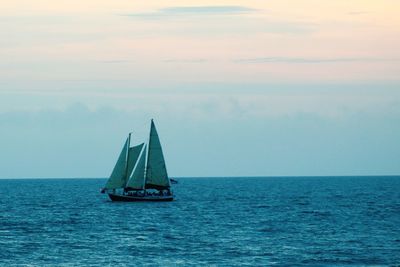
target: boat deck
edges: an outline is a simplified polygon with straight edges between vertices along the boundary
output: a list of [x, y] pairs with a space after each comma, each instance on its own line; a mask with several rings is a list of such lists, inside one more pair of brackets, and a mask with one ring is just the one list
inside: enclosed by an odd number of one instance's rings
[[172, 196], [174, 195], [162, 196], [151, 196], [153, 195], [139, 196], [125, 195], [109, 193], [108, 195], [112, 201], [134, 202], [141, 201], [152, 201], [156, 202], [163, 201], [172, 201], [174, 197]]

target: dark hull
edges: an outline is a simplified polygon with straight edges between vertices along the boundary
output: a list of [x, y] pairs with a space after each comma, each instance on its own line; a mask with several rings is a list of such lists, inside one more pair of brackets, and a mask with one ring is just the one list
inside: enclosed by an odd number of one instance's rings
[[112, 201], [128, 202], [147, 201], [157, 202], [164, 201], [171, 201], [173, 200], [173, 196], [130, 196], [126, 195], [114, 194], [108, 193], [109, 196]]

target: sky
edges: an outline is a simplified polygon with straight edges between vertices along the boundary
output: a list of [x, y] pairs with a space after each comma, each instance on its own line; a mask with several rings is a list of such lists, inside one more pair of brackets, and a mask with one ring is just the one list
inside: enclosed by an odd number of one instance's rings
[[356, 0], [186, 1], [165, 1], [89, 0], [83, 1], [16, 0], [0, 1], [0, 178], [18, 178], [109, 177], [128, 132], [133, 131], [132, 146], [147, 139], [151, 117], [155, 120], [163, 147], [168, 171], [171, 177], [228, 176], [400, 175], [400, 2], [396, 0]]

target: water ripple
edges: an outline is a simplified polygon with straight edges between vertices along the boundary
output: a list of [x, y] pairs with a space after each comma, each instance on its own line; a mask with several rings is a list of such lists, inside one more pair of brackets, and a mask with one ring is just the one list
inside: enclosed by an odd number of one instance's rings
[[192, 179], [181, 179], [175, 190], [178, 200], [168, 203], [113, 203], [97, 192], [104, 183], [105, 179], [59, 180], [0, 180], [0, 248], [0, 266], [179, 266], [246, 266], [365, 265], [395, 265], [400, 263], [400, 177], [334, 177], [328, 178], [272, 178], [248, 179], [244, 178]]

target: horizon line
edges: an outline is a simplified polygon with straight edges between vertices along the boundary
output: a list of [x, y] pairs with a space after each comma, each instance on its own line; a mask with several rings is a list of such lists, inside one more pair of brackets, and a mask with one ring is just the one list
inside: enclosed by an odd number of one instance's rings
[[[400, 177], [400, 174], [381, 174], [377, 175], [287, 175], [265, 176], [190, 176], [172, 177], [168, 177], [174, 179], [197, 179], [214, 178], [218, 179], [223, 178], [281, 178], [328, 178], [351, 177]], [[79, 179], [107, 179], [110, 177], [13, 177], [15, 178], [0, 177], [0, 180], [46, 180], [69, 179], [74, 180]]]

